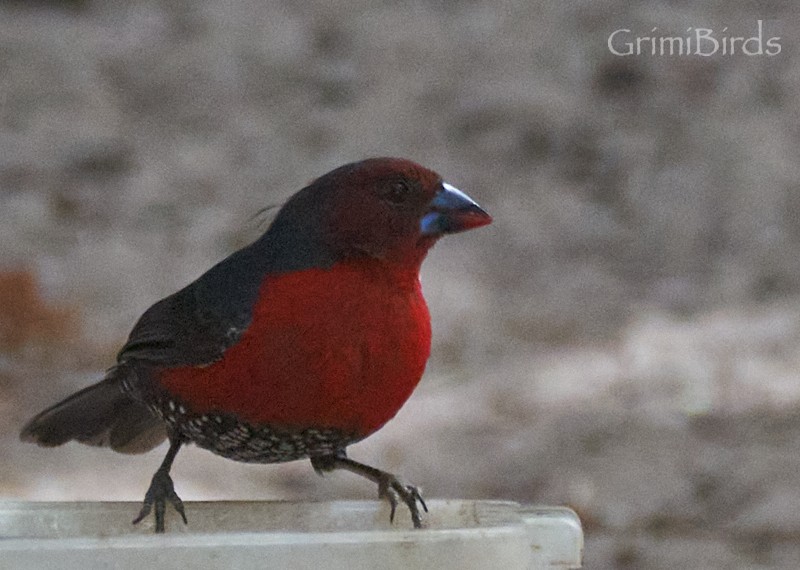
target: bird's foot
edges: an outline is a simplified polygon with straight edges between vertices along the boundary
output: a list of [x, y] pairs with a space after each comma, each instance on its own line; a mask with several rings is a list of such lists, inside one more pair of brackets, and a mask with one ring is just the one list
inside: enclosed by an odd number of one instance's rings
[[393, 523], [397, 505], [399, 499], [405, 503], [410, 512], [414, 528], [422, 528], [422, 523], [419, 508], [420, 505], [426, 514], [428, 510], [419, 490], [416, 486], [404, 484], [393, 474], [381, 471], [381, 475], [378, 481], [379, 491], [379, 497], [388, 501], [391, 508], [389, 521]]
[[320, 474], [337, 469], [344, 469], [366, 478], [378, 484], [379, 497], [388, 501], [391, 507], [390, 516], [390, 522], [393, 522], [398, 502], [402, 501], [409, 508], [414, 528], [422, 528], [422, 523], [419, 506], [427, 513], [428, 509], [417, 487], [402, 483], [395, 475], [350, 459], [346, 456], [346, 452], [342, 449], [332, 454], [311, 457], [312, 466]]
[[150, 486], [147, 492], [139, 515], [133, 520], [133, 524], [137, 524], [149, 515], [154, 505], [155, 509], [155, 533], [163, 533], [165, 529], [164, 521], [164, 517], [166, 509], [166, 503], [169, 502], [182, 517], [184, 524], [188, 524], [182, 500], [178, 496], [174, 489], [173, 482], [168, 472], [159, 470], [155, 474], [152, 479]]

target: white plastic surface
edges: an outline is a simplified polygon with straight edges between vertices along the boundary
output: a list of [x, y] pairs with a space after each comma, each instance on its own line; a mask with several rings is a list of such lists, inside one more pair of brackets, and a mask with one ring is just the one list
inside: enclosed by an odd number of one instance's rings
[[187, 527], [169, 507], [165, 535], [152, 534], [152, 517], [136, 527], [130, 524], [140, 507], [139, 503], [60, 503], [0, 502], [0, 569], [75, 569], [112, 568], [122, 570], [167, 569], [230, 569], [243, 570], [269, 568], [344, 570], [373, 569], [478, 569], [525, 570], [580, 567], [584, 540], [578, 518], [569, 508], [523, 507], [511, 502], [486, 501], [430, 500], [423, 530], [413, 530], [407, 511], [399, 506], [395, 523], [390, 526], [388, 506], [381, 502], [355, 501], [309, 503], [293, 502], [186, 502]]

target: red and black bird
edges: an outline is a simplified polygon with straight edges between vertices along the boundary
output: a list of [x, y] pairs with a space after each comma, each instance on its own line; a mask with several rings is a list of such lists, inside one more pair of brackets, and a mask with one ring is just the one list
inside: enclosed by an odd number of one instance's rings
[[274, 463], [309, 458], [316, 472], [346, 469], [378, 483], [379, 495], [390, 502], [392, 517], [399, 498], [408, 507], [415, 527], [421, 527], [419, 506], [426, 507], [416, 487], [403, 484], [394, 475], [347, 458], [346, 447], [374, 433], [396, 414], [419, 382], [429, 356], [431, 333], [429, 313], [420, 286], [419, 269], [428, 251], [441, 236], [490, 224], [492, 218], [466, 195], [429, 170], [405, 159], [375, 158], [342, 166], [312, 182], [285, 203], [263, 236], [229, 256], [186, 287], [154, 304], [140, 318], [104, 379], [40, 413], [22, 429], [21, 439], [50, 447], [72, 440], [125, 453], [144, 453], [168, 439], [170, 449], [152, 479], [136, 524], [155, 508], [156, 532], [163, 532], [166, 503], [171, 503], [186, 521], [183, 506], [168, 472], [181, 446], [190, 442], [224, 457], [243, 462]]

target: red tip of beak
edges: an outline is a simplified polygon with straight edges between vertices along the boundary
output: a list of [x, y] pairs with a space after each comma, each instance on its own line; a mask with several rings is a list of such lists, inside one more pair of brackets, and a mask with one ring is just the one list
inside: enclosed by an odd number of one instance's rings
[[455, 221], [459, 228], [457, 231], [464, 231], [488, 225], [492, 222], [492, 216], [479, 207], [478, 209], [455, 213]]

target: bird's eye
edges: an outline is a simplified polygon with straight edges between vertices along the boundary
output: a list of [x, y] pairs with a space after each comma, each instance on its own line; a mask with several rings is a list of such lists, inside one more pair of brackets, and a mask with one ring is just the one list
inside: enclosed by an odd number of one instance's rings
[[410, 190], [409, 185], [404, 181], [400, 180], [398, 181], [393, 181], [386, 186], [383, 193], [383, 198], [388, 202], [395, 204], [400, 204], [406, 201], [410, 194]]

